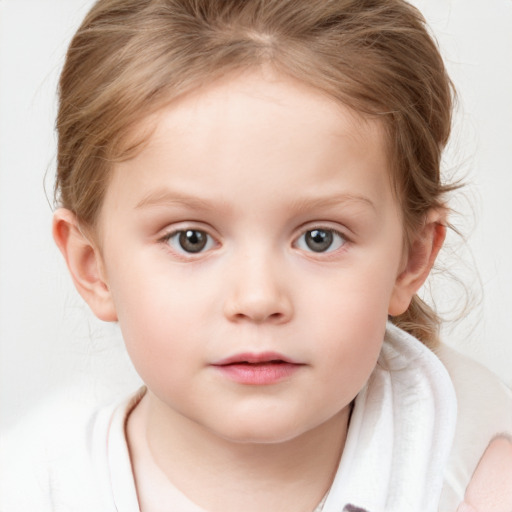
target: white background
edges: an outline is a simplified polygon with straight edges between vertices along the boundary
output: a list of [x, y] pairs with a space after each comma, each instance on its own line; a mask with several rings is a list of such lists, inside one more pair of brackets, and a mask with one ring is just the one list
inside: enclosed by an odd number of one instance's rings
[[[116, 395], [132, 387], [137, 380], [124, 353], [117, 327], [94, 320], [72, 287], [62, 260], [54, 246], [50, 233], [53, 172], [55, 164], [55, 135], [53, 131], [56, 103], [56, 83], [67, 43], [92, 2], [88, 0], [0, 0], [0, 398], [1, 422], [9, 425], [54, 392], [63, 391], [83, 401]], [[445, 159], [447, 173], [470, 184], [457, 194], [451, 205], [460, 213], [452, 218], [455, 225], [462, 230], [468, 242], [451, 235], [442, 263], [465, 285], [442, 274], [433, 281], [442, 307], [454, 318], [468, 295], [472, 302], [459, 320], [448, 322], [444, 332], [445, 341], [476, 358], [512, 385], [512, 17], [512, 0], [415, 0], [433, 28], [459, 93], [459, 104], [452, 141]]]

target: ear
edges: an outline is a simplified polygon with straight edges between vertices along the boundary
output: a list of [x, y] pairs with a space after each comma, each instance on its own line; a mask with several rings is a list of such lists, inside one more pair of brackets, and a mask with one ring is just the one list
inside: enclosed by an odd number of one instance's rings
[[392, 316], [397, 316], [405, 312], [409, 306], [413, 297], [426, 280], [432, 268], [436, 258], [442, 246], [446, 236], [445, 215], [443, 210], [436, 209], [429, 212], [422, 228], [415, 237], [406, 256], [405, 266], [401, 271], [397, 277], [390, 302], [388, 312]]
[[112, 298], [106, 279], [100, 251], [96, 246], [81, 230], [75, 215], [69, 210], [62, 208], [54, 212], [53, 223], [53, 237], [65, 260], [75, 286], [77, 290], [98, 318], [105, 321], [117, 321], [117, 316]]

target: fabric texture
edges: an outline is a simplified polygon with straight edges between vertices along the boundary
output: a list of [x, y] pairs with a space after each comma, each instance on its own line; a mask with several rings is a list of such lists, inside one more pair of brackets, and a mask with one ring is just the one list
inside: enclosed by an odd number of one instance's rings
[[[436, 356], [418, 341], [389, 323], [378, 363], [368, 382], [356, 398], [343, 455], [332, 486], [321, 508], [322, 512], [358, 511], [375, 512], [454, 512], [481, 454], [493, 436], [501, 432], [512, 432], [512, 392], [486, 369], [446, 347], [442, 347]], [[29, 510], [60, 512], [140, 512], [124, 430], [126, 418], [143, 394], [143, 388], [119, 403], [106, 406], [93, 414], [79, 403], [62, 403], [57, 401], [1, 437], [0, 449], [0, 512], [25, 512]], [[201, 510], [176, 490], [177, 500]], [[456, 395], [459, 402], [458, 420], [457, 411]]]
[[420, 342], [392, 324], [388, 324], [386, 338], [376, 367], [367, 384], [357, 397], [340, 465], [324, 508], [324, 512], [335, 512], [347, 504], [372, 512], [436, 512], [443, 481], [443, 469], [446, 465], [452, 444], [456, 421], [456, 402], [454, 390], [447, 371], [436, 356]]

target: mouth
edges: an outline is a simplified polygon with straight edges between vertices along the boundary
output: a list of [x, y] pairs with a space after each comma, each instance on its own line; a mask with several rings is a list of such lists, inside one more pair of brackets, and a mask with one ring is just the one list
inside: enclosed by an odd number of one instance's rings
[[274, 352], [264, 352], [262, 353], [245, 353], [237, 354], [213, 363], [214, 366], [226, 366], [236, 364], [258, 365], [286, 363], [291, 364], [301, 364], [281, 354]]
[[219, 371], [222, 376], [227, 378], [240, 384], [251, 385], [268, 385], [277, 383], [291, 377], [295, 373], [305, 365], [280, 354], [271, 352], [263, 353], [249, 353], [237, 354], [213, 363], [212, 366]]

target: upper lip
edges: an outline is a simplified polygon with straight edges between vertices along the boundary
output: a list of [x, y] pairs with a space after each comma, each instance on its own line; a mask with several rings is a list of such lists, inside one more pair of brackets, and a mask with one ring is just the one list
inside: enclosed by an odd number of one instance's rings
[[212, 364], [215, 366], [222, 366], [240, 363], [247, 363], [251, 364], [277, 362], [293, 364], [301, 364], [294, 360], [277, 352], [270, 352], [252, 353], [246, 352], [248, 353], [240, 353], [217, 361]]

